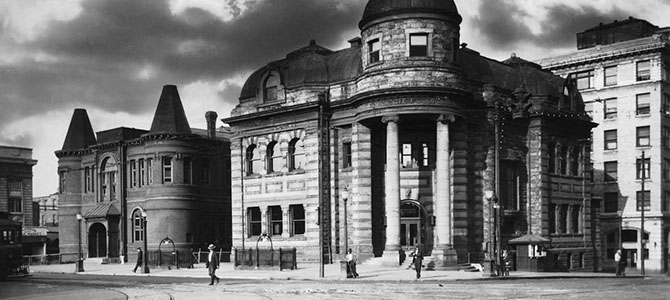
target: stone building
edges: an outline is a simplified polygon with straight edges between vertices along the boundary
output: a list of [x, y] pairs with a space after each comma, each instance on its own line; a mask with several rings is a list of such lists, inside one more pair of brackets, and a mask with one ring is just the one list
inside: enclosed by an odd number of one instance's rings
[[[229, 144], [226, 133], [215, 129], [217, 115], [213, 112], [206, 112], [208, 130], [190, 128], [176, 86], [168, 85], [163, 87], [150, 130], [121, 127], [94, 133], [87, 112], [83, 109], [75, 109], [62, 149], [55, 152], [59, 162], [59, 201], [60, 253], [76, 259], [80, 242], [85, 256], [113, 262], [129, 256], [134, 261], [135, 250], [147, 239], [149, 251], [156, 251], [163, 239], [170, 239], [178, 250], [188, 250], [212, 243], [224, 248], [230, 248], [230, 207]], [[147, 217], [144, 224], [143, 211]]]
[[322, 246], [325, 261], [338, 258], [350, 247], [363, 259], [396, 265], [411, 251], [419, 244], [423, 244], [431, 266], [442, 269], [463, 262], [495, 257], [496, 243], [506, 249], [508, 240], [530, 234], [550, 239], [548, 268], [592, 269], [594, 260], [591, 190], [588, 177], [588, 138], [593, 124], [585, 113], [581, 97], [572, 83], [542, 70], [540, 66], [514, 56], [502, 62], [487, 58], [460, 42], [460, 17], [454, 1], [414, 0], [369, 0], [359, 24], [361, 36], [350, 40], [350, 48], [334, 51], [318, 45], [315, 41], [257, 69], [247, 80], [231, 117], [222, 120], [231, 126], [233, 248], [254, 248], [262, 234], [270, 236], [275, 247], [296, 247], [299, 261], [316, 261]]
[[25, 227], [34, 225], [32, 196], [33, 186], [32, 175], [33, 177], [32, 167], [37, 164], [37, 160], [32, 159], [32, 149], [19, 147], [7, 146], [0, 146], [0, 212], [4, 212], [8, 214], [8, 219], [13, 221], [22, 223]]
[[[640, 253], [644, 254], [645, 270], [667, 272], [670, 262], [668, 243], [670, 231], [670, 125], [670, 46], [668, 39], [670, 28], [660, 28], [644, 20], [630, 18], [608, 24], [601, 24], [577, 34], [577, 51], [544, 59], [539, 62], [544, 68], [559, 75], [572, 78], [583, 95], [587, 112], [599, 126], [592, 131], [592, 161], [595, 172], [595, 184], [594, 196], [604, 201], [600, 211], [601, 253], [605, 265], [614, 265], [613, 256], [619, 247], [624, 248], [629, 267], [640, 269]], [[642, 199], [644, 199], [644, 227], [642, 223]]]

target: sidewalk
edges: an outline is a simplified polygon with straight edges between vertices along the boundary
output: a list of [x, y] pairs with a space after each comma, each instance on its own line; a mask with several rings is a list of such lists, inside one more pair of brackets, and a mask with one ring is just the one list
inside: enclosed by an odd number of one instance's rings
[[[345, 278], [340, 272], [340, 264], [328, 264], [324, 266], [324, 278], [319, 277], [319, 264], [298, 264], [298, 269], [281, 271], [271, 270], [234, 270], [232, 263], [222, 263], [217, 275], [223, 279], [289, 280], [354, 280]], [[611, 273], [569, 272], [552, 273], [544, 272], [511, 272], [510, 277], [484, 277], [481, 272], [449, 271], [429, 271], [423, 270], [420, 281], [443, 281], [448, 280], [452, 281], [467, 280], [495, 280], [563, 278], [605, 278], [616, 277]], [[151, 268], [149, 274], [142, 274], [140, 268], [137, 273], [132, 273], [134, 263], [118, 264], [103, 264], [86, 262], [84, 266], [85, 271], [79, 274], [130, 276], [147, 276], [201, 278], [209, 278], [204, 264], [198, 264], [190, 269], [183, 269]], [[405, 268], [360, 264], [357, 271], [360, 275], [355, 281], [415, 281], [415, 271]], [[57, 265], [35, 265], [30, 267], [30, 273], [54, 273], [71, 274], [75, 273], [75, 264]], [[640, 276], [632, 275], [625, 278], [638, 277]]]

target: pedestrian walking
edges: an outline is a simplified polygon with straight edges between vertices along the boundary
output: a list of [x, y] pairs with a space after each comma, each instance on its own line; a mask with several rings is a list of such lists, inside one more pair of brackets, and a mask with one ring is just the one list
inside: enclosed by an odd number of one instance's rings
[[623, 259], [621, 249], [619, 249], [615, 252], [614, 258], [616, 265], [616, 276], [625, 276], [625, 259]]
[[215, 247], [212, 243], [208, 247], [209, 251], [210, 250], [206, 264], [206, 266], [208, 269], [209, 275], [211, 278], [210, 284], [208, 285], [213, 285], [215, 280], [216, 280], [217, 284], [218, 284], [220, 280], [216, 275], [216, 271], [219, 267], [219, 261], [218, 257], [214, 251]]
[[137, 249], [137, 257], [136, 264], [133, 270], [133, 274], [134, 272], [135, 274], [138, 267], [141, 268], [143, 263], [143, 252], [141, 248], [139, 246]]
[[416, 275], [416, 279], [419, 279], [421, 276], [421, 271], [423, 259], [424, 258], [423, 253], [422, 245], [418, 244], [414, 252], [413, 263], [415, 267]]
[[349, 248], [347, 254], [345, 258], [347, 262], [348, 273], [354, 278], [357, 278], [359, 275], [356, 270], [357, 258], [353, 253], [351, 248]]

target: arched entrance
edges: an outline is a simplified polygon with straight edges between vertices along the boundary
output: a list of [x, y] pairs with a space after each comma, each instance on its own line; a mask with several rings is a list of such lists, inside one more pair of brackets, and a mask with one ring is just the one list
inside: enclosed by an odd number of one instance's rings
[[410, 251], [415, 248], [417, 244], [425, 244], [427, 240], [426, 235], [426, 216], [425, 209], [418, 201], [407, 199], [401, 201], [400, 210], [400, 246], [406, 251]]
[[107, 231], [104, 225], [100, 223], [96, 223], [90, 226], [88, 237], [88, 257], [107, 257]]

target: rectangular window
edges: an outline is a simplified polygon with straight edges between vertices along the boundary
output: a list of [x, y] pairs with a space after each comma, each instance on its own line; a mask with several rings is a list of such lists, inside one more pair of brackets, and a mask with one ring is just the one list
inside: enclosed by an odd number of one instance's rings
[[251, 236], [257, 236], [261, 235], [261, 215], [260, 208], [258, 207], [250, 207], [247, 209], [248, 229], [248, 235]]
[[617, 161], [610, 161], [608, 162], [604, 162], [604, 181], [607, 182], [612, 182], [617, 181], [618, 177], [618, 165]]
[[13, 213], [20, 213], [23, 211], [22, 208], [22, 198], [18, 197], [9, 197], [8, 202], [8, 212]]
[[153, 184], [153, 159], [149, 158], [147, 160], [147, 182], [149, 185]]
[[636, 95], [636, 115], [646, 115], [650, 114], [650, 96], [649, 92], [644, 94], [640, 94]]
[[352, 166], [352, 150], [351, 146], [352, 146], [351, 142], [344, 142], [343, 144], [343, 148], [342, 152], [343, 159], [342, 164], [342, 168], [348, 168]]
[[579, 90], [589, 89], [594, 87], [593, 84], [594, 74], [593, 70], [590, 70], [581, 72], [574, 73], [573, 72], [572, 77], [576, 85]]
[[647, 126], [636, 127], [636, 145], [639, 147], [650, 146], [650, 128], [651, 127]]
[[303, 235], [305, 232], [305, 214], [303, 205], [290, 205], [289, 210], [290, 208], [291, 222], [291, 235]]
[[617, 212], [618, 210], [618, 192], [608, 192], [604, 193], [604, 212]]
[[138, 163], [139, 169], [139, 185], [140, 187], [146, 185], [146, 175], [145, 160], [143, 159], [139, 159]]
[[191, 158], [184, 158], [183, 161], [183, 183], [186, 184], [192, 184], [192, 163]]
[[139, 242], [144, 240], [143, 221], [143, 220], [140, 213], [138, 212], [137, 212], [133, 214], [133, 234], [134, 242]]
[[662, 211], [665, 212], [670, 210], [670, 191], [666, 190], [664, 193], [662, 205]]
[[210, 168], [210, 162], [209, 158], [207, 158], [203, 157], [202, 159], [201, 157], [201, 176], [200, 180], [201, 184], [209, 184], [211, 175]]
[[281, 235], [283, 231], [282, 224], [283, 223], [282, 218], [282, 211], [280, 206], [268, 206], [269, 231], [268, 233], [270, 236]]
[[402, 144], [402, 159], [401, 163], [403, 168], [408, 168], [412, 167], [412, 145], [410, 144]]
[[84, 170], [85, 177], [84, 182], [84, 191], [87, 192], [91, 192], [92, 190], [92, 180], [91, 178], [92, 174], [91, 170], [92, 171], [90, 167], [85, 167]]
[[607, 86], [612, 86], [617, 85], [617, 66], [613, 66], [609, 67], [605, 67], [604, 70], [604, 85]]
[[662, 139], [663, 147], [666, 149], [670, 149], [670, 127], [664, 126], [662, 132]]
[[59, 193], [61, 193], [61, 194], [65, 192], [65, 171], [59, 171]]
[[163, 183], [171, 183], [172, 181], [172, 158], [168, 156], [164, 156], [166, 157], [162, 157], [162, 171]]
[[670, 94], [666, 93], [664, 93], [663, 96], [662, 104], [661, 113], [667, 116], [669, 116], [670, 114]]
[[613, 119], [617, 118], [617, 98], [608, 98], [610, 99], [605, 99], [603, 103], [605, 104], [603, 106], [604, 110], [604, 119]]
[[617, 143], [617, 131], [616, 129], [614, 130], [608, 130], [604, 131], [604, 149], [607, 150], [616, 150], [618, 146]]
[[[642, 209], [642, 201], [644, 201], [644, 209], [645, 211], [649, 211], [650, 209], [650, 191], [646, 190], [648, 191], [637, 191], [636, 194], [636, 203], [637, 211], [641, 211]], [[644, 196], [644, 200], [643, 199], [643, 194]]]
[[636, 77], [637, 81], [641, 81], [650, 80], [650, 63], [649, 59], [644, 61], [640, 61], [636, 63]]
[[137, 176], [138, 175], [137, 170], [137, 164], [136, 160], [131, 160], [130, 163], [131, 183], [132, 187], [137, 187], [138, 183]]
[[422, 146], [422, 155], [423, 153], [422, 160], [422, 166], [424, 167], [428, 167], [429, 165], [429, 152], [428, 145], [425, 143], [423, 143]]
[[650, 158], [645, 158], [644, 161], [641, 159], [637, 159], [636, 162], [636, 179], [649, 179], [650, 177]]
[[410, 47], [409, 56], [411, 57], [428, 56], [428, 33], [413, 33], [409, 35], [409, 43]]
[[111, 172], [109, 173], [110, 185], [110, 201], [115, 201], [116, 199], [116, 174], [115, 172]]
[[369, 60], [369, 64], [375, 63], [380, 61], [380, 56], [381, 44], [379, 39], [375, 39], [368, 42]]
[[589, 117], [593, 118], [593, 102], [589, 102], [585, 103], [585, 112]]
[[518, 210], [518, 200], [519, 190], [518, 192], [519, 184], [518, 168], [515, 162], [509, 161], [504, 161], [504, 160], [500, 162], [500, 195], [503, 209], [508, 210]]
[[662, 178], [663, 180], [667, 180], [670, 179], [670, 159], [664, 159], [663, 162], [663, 167]]

